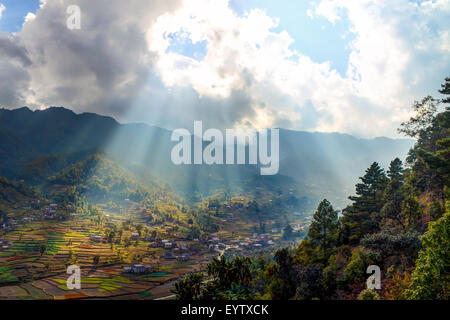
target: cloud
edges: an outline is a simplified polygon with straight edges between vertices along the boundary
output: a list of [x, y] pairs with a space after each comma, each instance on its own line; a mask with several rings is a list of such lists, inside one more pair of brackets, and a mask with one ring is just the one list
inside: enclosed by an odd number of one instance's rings
[[[29, 93], [23, 103], [33, 107], [60, 105], [70, 107], [78, 111], [91, 111], [115, 115], [122, 115], [130, 105], [135, 95], [145, 86], [148, 74], [151, 70], [152, 58], [148, 51], [145, 36], [146, 30], [160, 14], [169, 10], [176, 5], [176, 1], [155, 1], [143, 3], [137, 0], [113, 3], [103, 0], [93, 2], [88, 0], [79, 0], [75, 1], [58, 1], [42, 2], [34, 18], [25, 20], [22, 31], [17, 34], [16, 43], [22, 43], [33, 65], [23, 69], [29, 76]], [[66, 6], [75, 4], [81, 8], [82, 30], [69, 30], [66, 26]], [[1, 97], [0, 104], [8, 104]], [[12, 50], [2, 44], [3, 50]], [[22, 94], [17, 90], [17, 96]]]
[[3, 12], [7, 9], [6, 8], [1, 2], [0, 5], [0, 20], [1, 20]]
[[23, 105], [28, 95], [31, 94], [29, 87], [30, 83], [30, 77], [27, 70], [31, 65], [32, 63], [24, 46], [20, 42], [16, 35], [0, 34], [0, 56], [2, 57], [0, 60], [0, 105], [11, 106], [18, 106]]
[[[445, 76], [450, 65], [448, 55], [448, 27], [445, 23], [448, 19], [449, 1], [440, 1], [415, 4], [407, 1], [335, 1], [321, 0], [310, 13], [311, 17], [324, 17], [332, 24], [346, 19], [355, 38], [350, 44], [351, 50], [347, 75], [342, 77], [326, 63], [318, 63], [290, 47], [294, 40], [285, 31], [273, 32], [279, 21], [258, 8], [240, 16], [236, 15], [227, 5], [227, 1], [206, 1], [199, 2], [186, 1], [177, 11], [160, 16], [149, 33], [150, 49], [158, 53], [156, 67], [165, 85], [173, 87], [184, 86], [192, 87], [202, 97], [226, 99], [233, 90], [244, 90], [249, 98], [253, 111], [252, 116], [239, 118], [238, 125], [247, 124], [258, 127], [265, 126], [283, 126], [288, 128], [346, 132], [364, 136], [383, 135], [395, 136], [395, 129], [401, 121], [407, 119], [411, 102], [420, 95], [434, 92]], [[181, 32], [194, 43], [207, 41], [207, 52], [203, 60], [199, 61], [167, 50], [171, 42], [171, 34]], [[432, 24], [435, 30], [428, 28]]]
[[34, 13], [30, 12], [29, 11], [25, 17], [25, 23], [29, 22], [35, 19], [36, 17], [36, 15]]
[[[330, 62], [320, 63], [292, 48], [294, 40], [287, 32], [278, 28], [279, 19], [258, 8], [237, 16], [225, 0], [199, 0], [145, 1], [131, 0], [120, 2], [79, 0], [42, 2], [36, 14], [25, 21], [22, 32], [12, 35], [0, 35], [1, 69], [13, 76], [13, 85], [0, 86], [0, 105], [15, 106], [26, 104], [35, 108], [52, 105], [63, 105], [78, 111], [89, 111], [113, 115], [124, 121], [144, 121], [171, 128], [192, 126], [193, 120], [203, 120], [206, 126], [223, 127], [242, 126], [265, 127], [282, 127], [290, 129], [345, 132], [360, 136], [395, 135], [395, 128], [409, 116], [409, 106], [414, 99], [436, 91], [449, 69], [449, 31], [450, 5], [448, 0], [419, 2], [376, 0], [320, 0], [307, 12], [311, 19], [320, 19], [331, 27], [339, 21], [347, 24], [353, 36], [349, 43], [350, 53], [347, 73], [343, 76], [333, 69]], [[69, 30], [66, 26], [66, 6], [76, 4], [81, 8], [82, 30]], [[178, 45], [188, 46], [187, 50], [174, 50]]]

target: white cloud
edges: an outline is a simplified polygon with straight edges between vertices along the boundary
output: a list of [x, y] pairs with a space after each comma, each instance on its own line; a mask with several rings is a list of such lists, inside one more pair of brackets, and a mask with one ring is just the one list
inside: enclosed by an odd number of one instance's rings
[[[362, 136], [395, 135], [395, 128], [408, 117], [410, 103], [424, 94], [434, 93], [449, 70], [449, 31], [450, 6], [448, 0], [413, 3], [406, 0], [321, 0], [307, 13], [312, 19], [327, 19], [330, 24], [347, 23], [354, 38], [349, 44], [351, 51], [347, 73], [343, 77], [327, 63], [319, 63], [292, 48], [293, 38], [285, 31], [275, 31], [279, 20], [256, 8], [240, 17], [229, 7], [227, 0], [185, 0], [146, 2], [131, 0], [124, 2], [73, 0], [82, 10], [83, 29], [76, 32], [65, 29], [64, 1], [42, 3], [35, 17], [27, 19], [21, 32], [12, 39], [0, 41], [0, 47], [13, 58], [3, 61], [4, 70], [15, 70], [18, 92], [14, 96], [11, 85], [7, 85], [8, 101], [0, 95], [0, 104], [23, 102], [37, 108], [48, 105], [65, 105], [79, 111], [93, 111], [141, 121], [147, 116], [153, 123], [170, 127], [190, 125], [195, 120], [208, 120], [212, 125], [270, 127], [345, 132]], [[172, 42], [171, 33], [195, 43], [206, 42], [206, 54], [200, 61], [168, 50]]]
[[[318, 63], [290, 48], [293, 40], [285, 31], [273, 32], [279, 22], [257, 8], [240, 18], [227, 5], [227, 1], [195, 1], [185, 0], [184, 5], [175, 12], [160, 17], [149, 33], [150, 49], [158, 53], [157, 68], [164, 83], [169, 86], [188, 86], [193, 88], [202, 96], [225, 99], [234, 89], [245, 90], [251, 99], [252, 108], [256, 111], [252, 118], [242, 118], [239, 124], [250, 123], [255, 126], [283, 126], [296, 129], [308, 128], [323, 131], [337, 131], [353, 133], [366, 136], [385, 135], [393, 136], [399, 123], [408, 117], [411, 102], [430, 87], [434, 90], [438, 87], [450, 65], [448, 57], [444, 54], [447, 49], [448, 31], [442, 31], [434, 35], [425, 26], [431, 22], [436, 24], [435, 17], [445, 24], [447, 16], [441, 13], [449, 10], [449, 1], [443, 1], [414, 4], [407, 1], [385, 1], [363, 0], [338, 1], [322, 0], [317, 4], [310, 16], [323, 16], [333, 24], [340, 20], [348, 20], [350, 31], [356, 36], [350, 45], [351, 51], [346, 78], [342, 77], [326, 63]], [[207, 40], [207, 54], [201, 62], [176, 53], [167, 52], [170, 42], [168, 35], [181, 31], [194, 42]], [[312, 119], [304, 113], [312, 107], [316, 110], [313, 128], [304, 121]], [[427, 55], [434, 64], [430, 68], [430, 61], [419, 61]]]
[[2, 17], [3, 12], [7, 9], [6, 8], [1, 2], [0, 4], [0, 20]]
[[34, 13], [30, 12], [29, 11], [25, 17], [24, 23], [26, 23], [35, 19], [36, 17], [36, 15]]

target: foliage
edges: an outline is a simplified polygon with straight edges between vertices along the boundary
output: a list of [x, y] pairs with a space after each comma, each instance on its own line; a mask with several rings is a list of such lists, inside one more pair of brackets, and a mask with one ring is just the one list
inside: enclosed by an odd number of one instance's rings
[[369, 289], [364, 289], [360, 294], [357, 299], [360, 300], [380, 300], [380, 296], [379, 295], [375, 290]]
[[322, 254], [322, 259], [324, 264], [328, 261], [330, 254], [330, 249], [334, 246], [338, 236], [338, 224], [337, 211], [335, 211], [329, 201], [328, 202], [325, 198], [319, 205], [316, 212], [314, 213], [313, 220], [309, 228], [308, 237], [311, 241], [314, 247], [318, 248]]
[[377, 214], [383, 206], [383, 194], [388, 180], [383, 169], [375, 161], [366, 171], [364, 176], [360, 177], [361, 183], [356, 184], [356, 196], [350, 196], [349, 199], [353, 201], [353, 204], [344, 209], [342, 221], [344, 229], [344, 242], [358, 243], [364, 234], [373, 232], [378, 229], [378, 223]]
[[407, 299], [441, 299], [446, 300], [450, 299], [450, 211], [447, 211], [445, 215], [437, 221], [430, 224], [429, 229], [422, 238], [423, 250], [420, 251], [412, 277], [411, 288], [406, 293]]
[[204, 279], [204, 275], [201, 273], [196, 273], [187, 275], [184, 279], [176, 283], [175, 284], [175, 288], [173, 292], [176, 294], [176, 300], [197, 300], [200, 298], [202, 291]]

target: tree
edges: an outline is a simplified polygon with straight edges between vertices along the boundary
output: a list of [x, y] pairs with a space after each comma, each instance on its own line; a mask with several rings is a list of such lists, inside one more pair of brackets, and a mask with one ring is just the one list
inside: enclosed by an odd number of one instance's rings
[[404, 182], [403, 168], [402, 163], [400, 159], [396, 158], [390, 164], [387, 174], [389, 178], [389, 181], [384, 192], [384, 204], [382, 208], [380, 213], [382, 219], [389, 219], [397, 222], [398, 224], [403, 225], [403, 221], [400, 214], [401, 212], [402, 201], [404, 200], [403, 188]]
[[112, 244], [114, 240], [115, 236], [115, 232], [114, 230], [110, 230], [107, 234], [107, 239], [108, 243]]
[[40, 250], [40, 254], [41, 256], [45, 253], [46, 249], [46, 245], [44, 244], [43, 243], [40, 247], [39, 252]]
[[416, 266], [412, 276], [412, 280], [411, 287], [405, 293], [406, 299], [417, 300], [433, 300], [437, 299], [450, 300], [450, 211], [447, 211], [442, 218], [434, 222], [430, 222], [429, 229], [422, 238], [423, 249], [419, 252], [419, 256], [416, 262]]
[[321, 250], [322, 254], [323, 265], [325, 266], [329, 258], [330, 254], [330, 250], [334, 245], [337, 239], [338, 226], [338, 222], [337, 211], [334, 210], [332, 206], [328, 200], [324, 199], [320, 203], [315, 213], [314, 212], [313, 220], [309, 228], [308, 233], [308, 238], [312, 241], [313, 246], [317, 247]]
[[429, 146], [420, 147], [416, 149], [417, 157], [426, 165], [425, 173], [431, 172], [431, 185], [427, 188], [432, 189], [443, 206], [445, 203], [445, 188], [450, 189], [450, 111], [447, 109], [446, 111], [441, 113], [436, 116], [433, 130], [435, 134], [433, 135]]
[[384, 260], [391, 256], [404, 256], [408, 258], [408, 261], [404, 261], [403, 264], [409, 263], [413, 264], [417, 256], [418, 251], [420, 250], [421, 244], [417, 232], [413, 232], [409, 231], [384, 228], [379, 233], [365, 235], [361, 241], [362, 246], [367, 249], [373, 250], [380, 253], [381, 256]]
[[293, 230], [293, 228], [288, 224], [284, 229], [283, 238], [284, 240], [288, 240], [292, 239], [294, 235]]
[[415, 112], [415, 116], [411, 117], [407, 122], [403, 122], [398, 130], [400, 133], [404, 133], [408, 136], [418, 138], [424, 137], [429, 134], [430, 129], [433, 124], [438, 108], [439, 100], [435, 99], [431, 96], [427, 96], [420, 101], [415, 101], [412, 107]]
[[[444, 206], [445, 202], [445, 192], [444, 187], [449, 188], [450, 156], [450, 110], [447, 106], [444, 112], [438, 113], [438, 107], [441, 102], [448, 103], [448, 99], [440, 100], [427, 96], [419, 102], [416, 101], [413, 106], [415, 115], [406, 122], [401, 124], [400, 132], [417, 139], [415, 146], [410, 152], [407, 159], [412, 169], [413, 173], [410, 184], [422, 192], [429, 192], [434, 199], [439, 199]], [[448, 94], [449, 78], [446, 78], [446, 83], [442, 87], [441, 93]]]
[[418, 229], [421, 227], [421, 223], [420, 219], [421, 219], [423, 213], [421, 205], [419, 202], [417, 197], [410, 195], [402, 203], [402, 208], [401, 215], [405, 222], [405, 226], [411, 229]]
[[239, 258], [241, 257], [236, 256], [233, 260], [229, 260], [222, 256], [220, 259], [214, 258], [208, 265], [208, 275], [212, 276], [217, 285], [217, 288], [221, 290], [226, 290], [231, 288], [232, 284], [235, 284], [244, 286], [248, 286], [251, 280], [251, 271], [250, 273], [251, 260], [247, 257]]
[[271, 295], [272, 299], [277, 300], [286, 300], [291, 298], [295, 295], [296, 291], [297, 271], [295, 267], [294, 258], [288, 248], [283, 248], [276, 251], [274, 257], [275, 263], [269, 264], [266, 271], [267, 277], [271, 279], [271, 281], [268, 287], [268, 290]]
[[[438, 91], [444, 95], [450, 95], [450, 77], [446, 77], [445, 79], [445, 83], [440, 85], [442, 89]], [[440, 100], [444, 103], [450, 103], [450, 96]]]
[[296, 298], [300, 300], [309, 300], [313, 299], [322, 298], [324, 293], [324, 279], [323, 272], [321, 268], [316, 266], [310, 266], [306, 267], [300, 267], [298, 271], [297, 278]]
[[360, 294], [357, 299], [360, 300], [380, 300], [380, 296], [379, 295], [375, 290], [369, 289], [364, 289]]
[[359, 242], [363, 235], [367, 233], [372, 233], [376, 231], [378, 227], [378, 214], [384, 204], [383, 197], [385, 188], [388, 181], [383, 169], [379, 165], [378, 163], [374, 162], [366, 171], [364, 176], [359, 179], [363, 182], [356, 184], [356, 196], [350, 196], [349, 199], [353, 201], [353, 204], [344, 209], [342, 221], [344, 225], [344, 231], [346, 240], [353, 242]]
[[391, 181], [394, 180], [398, 181], [401, 185], [403, 182], [403, 170], [402, 161], [398, 158], [396, 158], [392, 161], [391, 162], [389, 168], [387, 172], [387, 175]]
[[175, 283], [175, 288], [172, 292], [175, 293], [177, 300], [198, 300], [201, 296], [203, 289], [203, 285], [204, 277], [203, 273], [196, 273], [194, 274], [190, 274], [185, 277], [182, 281]]

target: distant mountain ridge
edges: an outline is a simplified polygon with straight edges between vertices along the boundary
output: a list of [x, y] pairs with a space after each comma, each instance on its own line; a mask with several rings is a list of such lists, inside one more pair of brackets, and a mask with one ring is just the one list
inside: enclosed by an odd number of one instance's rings
[[[258, 167], [249, 165], [211, 166], [204, 165], [178, 166], [173, 165], [170, 159], [170, 152], [175, 143], [170, 140], [171, 131], [161, 128], [144, 124], [120, 124], [113, 118], [92, 113], [77, 114], [70, 110], [62, 107], [53, 107], [43, 110], [33, 111], [26, 107], [13, 110], [0, 109], [0, 174], [10, 178], [18, 178], [31, 179], [39, 176], [34, 167], [47, 167], [40, 174], [47, 178], [65, 167], [83, 160], [87, 156], [101, 152], [109, 159], [118, 163], [127, 168], [139, 167], [171, 185], [178, 191], [186, 195], [196, 192], [208, 194], [220, 189], [249, 190], [256, 188], [255, 181], [267, 188], [279, 189], [295, 187], [296, 192], [310, 196], [315, 194], [327, 196], [332, 200], [344, 200], [346, 195], [350, 194], [357, 179], [372, 162], [376, 161], [385, 167], [395, 157], [404, 158], [413, 144], [413, 140], [384, 138], [366, 139], [359, 139], [347, 134], [331, 133], [315, 133], [280, 129], [280, 167], [279, 178], [268, 178], [266, 183], [263, 177], [253, 178], [260, 173]], [[56, 161], [54, 166], [47, 161]]]

